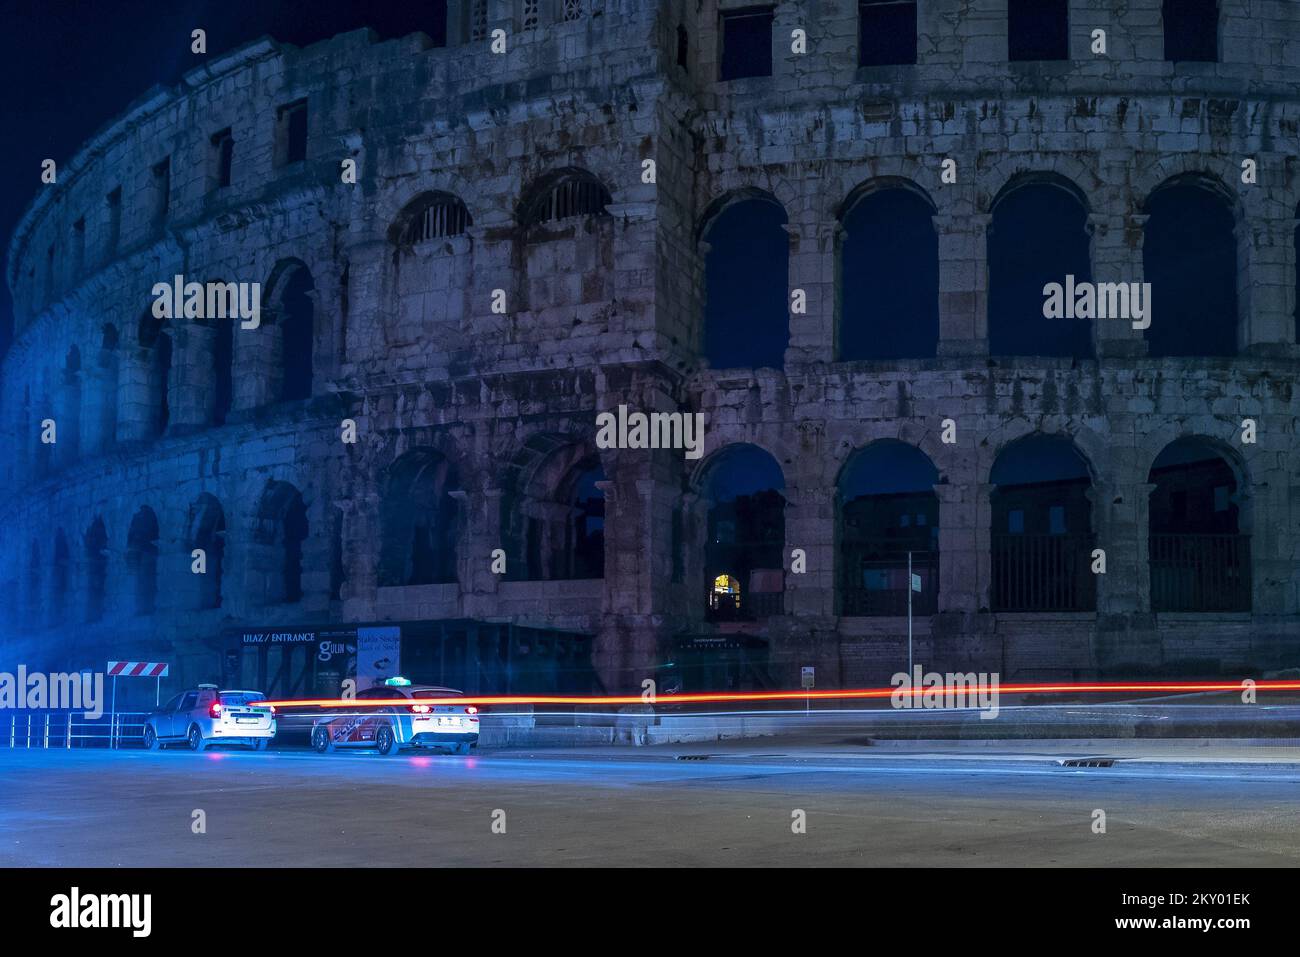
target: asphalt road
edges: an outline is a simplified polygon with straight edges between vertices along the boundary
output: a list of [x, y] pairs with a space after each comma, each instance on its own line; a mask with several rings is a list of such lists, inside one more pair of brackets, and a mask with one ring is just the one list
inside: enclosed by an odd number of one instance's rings
[[[1040, 744], [861, 747], [848, 742], [768, 741], [647, 748], [382, 757], [374, 753], [123, 751], [0, 751], [0, 866], [381, 866], [385, 865], [914, 866], [1295, 866], [1300, 863], [1300, 769], [1295, 750], [1201, 749], [1127, 743], [1112, 768], [1073, 769], [1055, 762], [1081, 753]], [[1095, 809], [1106, 811], [1106, 834], [1092, 832]], [[795, 811], [806, 813], [806, 834], [792, 832]], [[195, 811], [202, 811], [206, 831], [194, 833]]]

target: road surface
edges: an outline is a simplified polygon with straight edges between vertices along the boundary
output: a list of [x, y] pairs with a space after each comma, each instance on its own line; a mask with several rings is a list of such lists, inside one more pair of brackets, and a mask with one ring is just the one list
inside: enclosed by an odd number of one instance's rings
[[[1099, 743], [1085, 752], [1118, 756], [1113, 768], [1060, 767], [1056, 759], [1085, 754], [1045, 743], [866, 746], [850, 741], [795, 738], [647, 748], [487, 752], [464, 758], [435, 755], [385, 757], [369, 752], [322, 754], [294, 750], [189, 752], [0, 750], [0, 866], [347, 866], [420, 865], [809, 866], [1295, 866], [1300, 865], [1300, 763], [1297, 749], [1201, 748], [1155, 743]], [[1106, 833], [1093, 833], [1094, 811], [1105, 811]], [[801, 810], [806, 832], [791, 828]]]

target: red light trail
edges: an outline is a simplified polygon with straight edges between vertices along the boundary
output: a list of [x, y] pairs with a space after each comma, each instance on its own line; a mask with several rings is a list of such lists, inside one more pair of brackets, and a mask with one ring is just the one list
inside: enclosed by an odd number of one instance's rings
[[[582, 695], [479, 695], [423, 700], [461, 705], [611, 705], [802, 701], [819, 700], [859, 700], [889, 698], [895, 695], [918, 697], [943, 691], [943, 684], [932, 687], [839, 689], [833, 690], [750, 692], [716, 692], [664, 695], [647, 699], [638, 694], [604, 696]], [[1051, 683], [1000, 684], [997, 688], [999, 695], [1026, 694], [1152, 692], [1194, 693], [1203, 692], [1240, 692], [1250, 687], [1257, 691], [1300, 691], [1300, 680], [1265, 680], [1243, 679], [1238, 681]], [[276, 707], [307, 707], [338, 708], [362, 706], [411, 706], [412, 699], [402, 697], [389, 699], [322, 698], [273, 700], [259, 703]]]

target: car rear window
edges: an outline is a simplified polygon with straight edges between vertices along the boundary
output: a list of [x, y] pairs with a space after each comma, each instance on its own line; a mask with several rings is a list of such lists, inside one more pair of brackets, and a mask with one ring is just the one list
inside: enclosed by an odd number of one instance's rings
[[246, 705], [266, 700], [265, 695], [258, 693], [236, 692], [222, 692], [220, 695], [220, 700], [222, 704], [235, 706]]
[[449, 698], [460, 697], [462, 693], [455, 691], [442, 691], [425, 690], [413, 692], [412, 697], [417, 698]]

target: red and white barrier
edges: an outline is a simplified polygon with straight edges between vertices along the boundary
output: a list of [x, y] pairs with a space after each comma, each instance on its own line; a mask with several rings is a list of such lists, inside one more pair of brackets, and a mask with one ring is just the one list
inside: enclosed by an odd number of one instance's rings
[[108, 677], [151, 677], [155, 678], [168, 677], [170, 663], [122, 661], [109, 661], [107, 672]]

